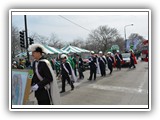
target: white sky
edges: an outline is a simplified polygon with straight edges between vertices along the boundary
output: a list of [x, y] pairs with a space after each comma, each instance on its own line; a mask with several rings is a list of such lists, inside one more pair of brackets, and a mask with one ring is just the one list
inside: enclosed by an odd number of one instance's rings
[[19, 12], [12, 12], [12, 24], [17, 27], [21, 30], [24, 30], [24, 14], [27, 14], [28, 35], [30, 35], [34, 33], [48, 37], [52, 34], [50, 33], [55, 33], [60, 40], [65, 41], [73, 41], [74, 39], [81, 38], [85, 40], [86, 40], [88, 35], [90, 32], [74, 24], [59, 16], [60, 15], [85, 28], [89, 30], [93, 30], [97, 28], [101, 25], [107, 25], [112, 28], [116, 28], [119, 32], [122, 37], [124, 37], [124, 26], [126, 25], [133, 24], [135, 25], [126, 27], [126, 34], [127, 38], [131, 33], [137, 33], [142, 36], [146, 39], [148, 39], [148, 12], [134, 12], [136, 11], [128, 12], [79, 12], [59, 12], [61, 13], [54, 12], [50, 12], [46, 11], [44, 12], [31, 12], [27, 13]]

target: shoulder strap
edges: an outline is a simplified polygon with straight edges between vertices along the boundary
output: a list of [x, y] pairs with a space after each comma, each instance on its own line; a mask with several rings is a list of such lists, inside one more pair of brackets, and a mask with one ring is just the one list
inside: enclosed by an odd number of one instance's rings
[[118, 57], [120, 61], [122, 61], [118, 53], [117, 56]]
[[109, 57], [110, 61], [112, 61], [112, 59], [113, 58]]
[[43, 77], [39, 74], [38, 69], [38, 67], [39, 61], [35, 63], [35, 72], [39, 80], [42, 81], [43, 79]]
[[102, 57], [100, 57], [101, 61], [105, 64], [105, 63]]
[[65, 63], [61, 64], [63, 65], [63, 67], [68, 74], [69, 74], [69, 72], [65, 65]]

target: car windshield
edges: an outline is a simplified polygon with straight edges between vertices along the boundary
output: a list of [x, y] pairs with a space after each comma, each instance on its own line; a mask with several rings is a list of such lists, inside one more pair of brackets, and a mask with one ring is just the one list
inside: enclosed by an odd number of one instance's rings
[[89, 58], [89, 56], [85, 56], [82, 58], [87, 59]]
[[122, 53], [122, 57], [125, 58], [129, 58], [130, 57], [130, 53]]

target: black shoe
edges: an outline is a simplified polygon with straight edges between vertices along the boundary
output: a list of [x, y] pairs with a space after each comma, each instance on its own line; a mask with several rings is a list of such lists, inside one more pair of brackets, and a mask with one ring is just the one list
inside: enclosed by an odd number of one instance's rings
[[60, 93], [66, 92], [64, 91], [60, 91]]
[[92, 80], [90, 79], [86, 79], [90, 81]]
[[74, 90], [74, 86], [72, 86], [71, 89], [71, 91]]

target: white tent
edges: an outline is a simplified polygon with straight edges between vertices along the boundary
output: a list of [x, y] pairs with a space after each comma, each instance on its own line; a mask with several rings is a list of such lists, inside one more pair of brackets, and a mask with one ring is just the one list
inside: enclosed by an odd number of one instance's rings
[[56, 48], [46, 45], [43, 45], [46, 49], [52, 52], [52, 54], [58, 54], [67, 53], [65, 54], [69, 53], [67, 51]]
[[69, 53], [89, 53], [91, 51], [87, 50], [73, 46], [69, 45], [67, 46], [62, 48], [61, 50], [65, 51]]

